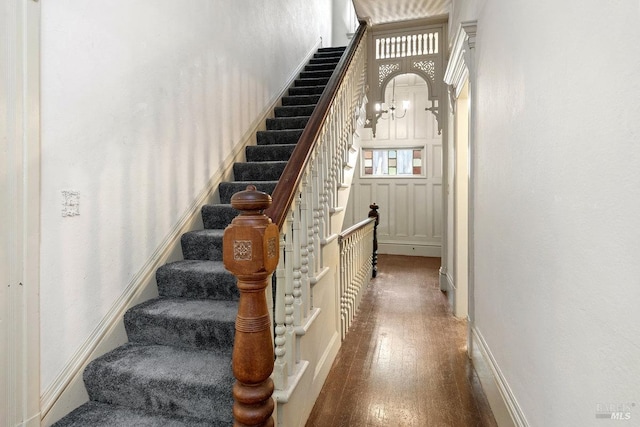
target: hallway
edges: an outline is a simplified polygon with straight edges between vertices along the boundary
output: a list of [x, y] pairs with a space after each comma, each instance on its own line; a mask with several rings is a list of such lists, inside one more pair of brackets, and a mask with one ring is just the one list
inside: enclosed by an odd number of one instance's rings
[[306, 425], [310, 427], [365, 426], [414, 426], [454, 427], [477, 426], [489, 427], [497, 426], [466, 353], [466, 322], [453, 317], [444, 294], [439, 290], [438, 281], [439, 258], [426, 258], [380, 255], [378, 265], [378, 277], [372, 281], [360, 307], [358, 314], [343, 344]]

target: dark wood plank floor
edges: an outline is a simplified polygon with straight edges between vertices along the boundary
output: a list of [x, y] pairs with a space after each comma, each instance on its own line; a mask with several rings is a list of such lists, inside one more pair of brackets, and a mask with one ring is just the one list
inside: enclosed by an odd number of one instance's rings
[[362, 302], [358, 315], [344, 342], [306, 425], [312, 427], [357, 426], [461, 426], [497, 426], [466, 353], [466, 322], [452, 316], [445, 295], [439, 290], [438, 279], [439, 258], [424, 258], [381, 255], [379, 259], [378, 277], [370, 283], [370, 287]]

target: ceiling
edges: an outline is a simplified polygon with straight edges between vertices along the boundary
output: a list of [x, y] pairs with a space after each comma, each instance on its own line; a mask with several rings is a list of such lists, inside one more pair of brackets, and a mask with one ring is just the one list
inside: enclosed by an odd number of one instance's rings
[[412, 20], [432, 17], [445, 14], [449, 12], [451, 0], [353, 0], [356, 13], [359, 19], [367, 21], [372, 25], [392, 22]]

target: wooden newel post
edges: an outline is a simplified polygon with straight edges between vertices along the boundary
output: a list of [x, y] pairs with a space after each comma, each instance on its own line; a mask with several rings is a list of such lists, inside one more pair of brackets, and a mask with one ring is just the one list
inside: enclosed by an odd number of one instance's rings
[[274, 367], [274, 354], [270, 318], [267, 305], [265, 290], [269, 283], [268, 278], [278, 265], [279, 249], [279, 229], [263, 212], [271, 203], [271, 198], [268, 194], [257, 191], [254, 186], [248, 186], [246, 190], [235, 194], [231, 200], [232, 206], [241, 212], [225, 230], [223, 241], [223, 258], [225, 267], [237, 277], [240, 295], [233, 352], [233, 371], [236, 381], [233, 390], [234, 401], [233, 412], [235, 426], [274, 426], [272, 415], [275, 406], [272, 399], [274, 384], [270, 377]]
[[378, 248], [377, 233], [377, 229], [379, 222], [379, 215], [378, 211], [379, 207], [375, 202], [369, 206], [371, 210], [368, 215], [369, 218], [375, 218], [374, 230], [373, 237], [373, 243], [372, 272], [372, 276], [374, 279], [377, 275], [377, 252]]

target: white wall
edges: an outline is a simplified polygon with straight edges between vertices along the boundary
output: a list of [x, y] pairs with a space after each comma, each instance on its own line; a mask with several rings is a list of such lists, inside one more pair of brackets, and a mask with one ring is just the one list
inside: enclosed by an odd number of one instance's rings
[[640, 299], [640, 228], [637, 221], [640, 216], [640, 111], [637, 42], [640, 38], [640, 6], [638, 2], [561, 1], [515, 2], [511, 0], [487, 0], [479, 12], [476, 50], [477, 84], [472, 90], [476, 108], [475, 147], [475, 322], [530, 426], [599, 426], [604, 422], [594, 418], [599, 405], [620, 405], [631, 410], [632, 420], [621, 425], [636, 425], [640, 417], [640, 311], [637, 306]]
[[[83, 2], [78, 0], [44, 1], [42, 10], [42, 256], [41, 285], [42, 333], [42, 387], [45, 391], [130, 282], [241, 140], [252, 124], [284, 86], [293, 71], [322, 36], [325, 46], [331, 42], [331, 0], [304, 1], [278, 0], [262, 3], [245, 0], [194, 1], [160, 0]], [[77, 190], [80, 194], [79, 216], [61, 217], [62, 190]]]
[[353, 5], [352, 0], [333, 0], [332, 21], [332, 41], [334, 46], [347, 46], [350, 40], [349, 34], [353, 34], [357, 28], [358, 24], [357, 19]]

